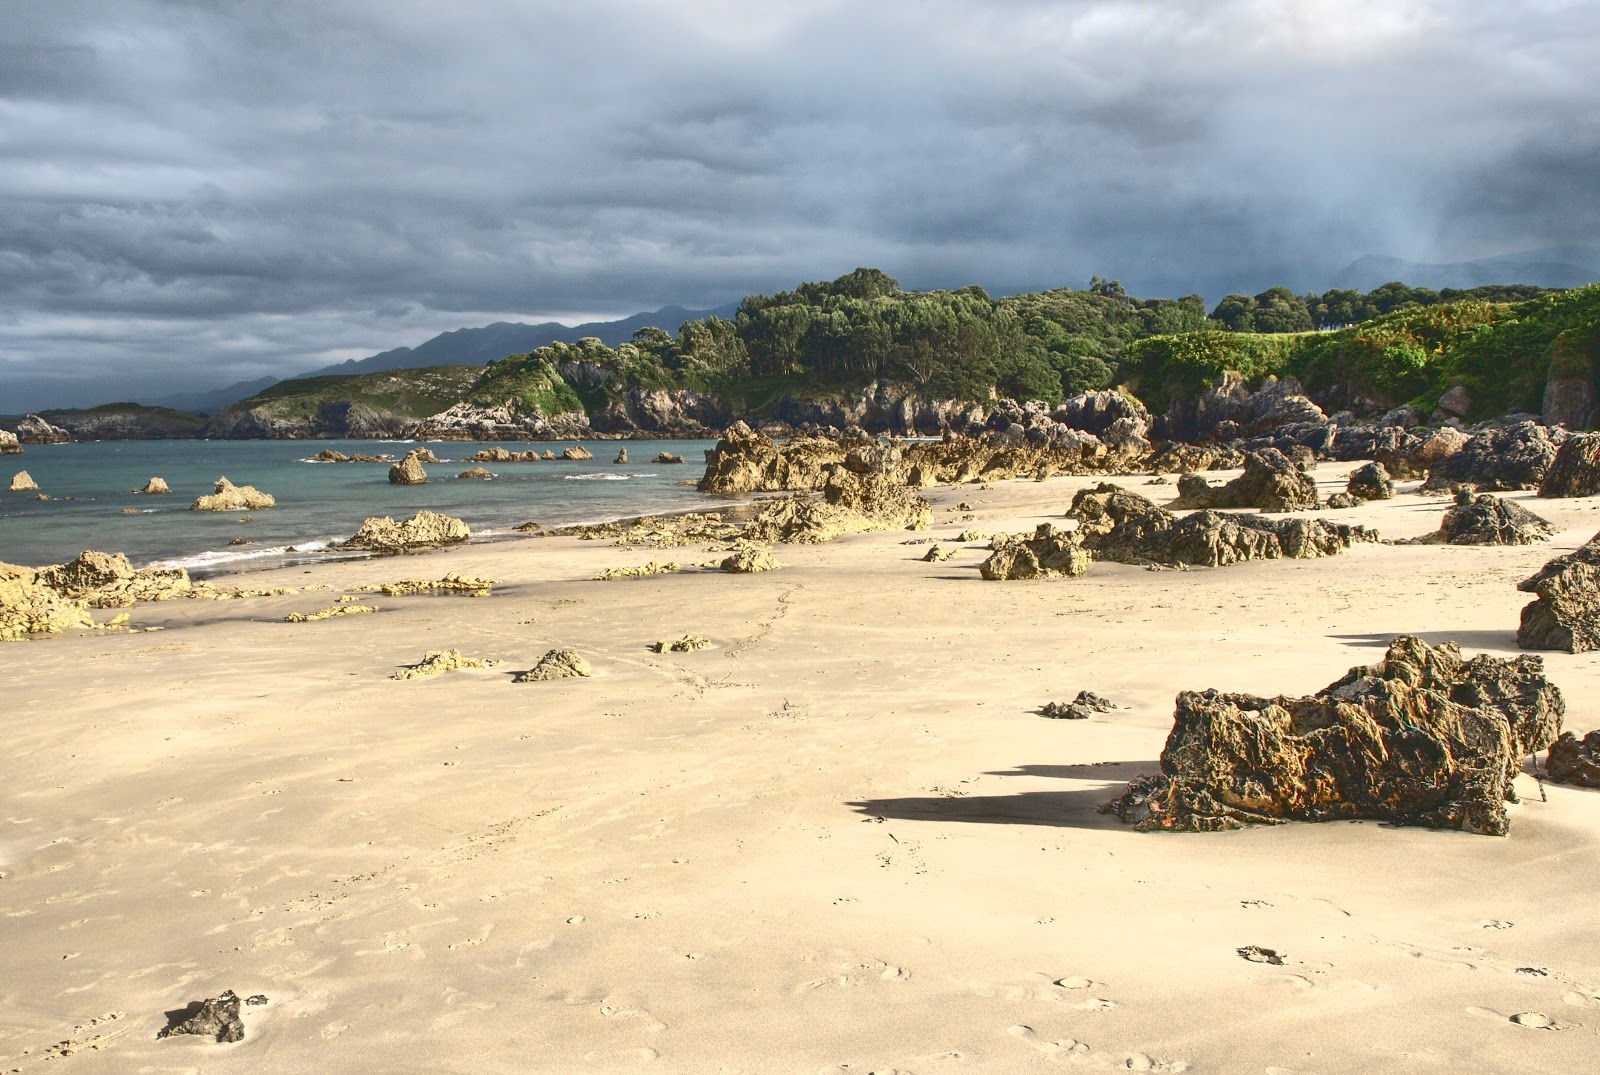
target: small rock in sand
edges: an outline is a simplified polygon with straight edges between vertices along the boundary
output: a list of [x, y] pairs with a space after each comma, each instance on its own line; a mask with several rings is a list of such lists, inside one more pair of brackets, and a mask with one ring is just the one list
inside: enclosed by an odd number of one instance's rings
[[532, 669], [516, 676], [514, 682], [519, 683], [545, 681], [576, 677], [591, 677], [594, 673], [593, 668], [581, 655], [570, 649], [560, 648], [549, 650]]

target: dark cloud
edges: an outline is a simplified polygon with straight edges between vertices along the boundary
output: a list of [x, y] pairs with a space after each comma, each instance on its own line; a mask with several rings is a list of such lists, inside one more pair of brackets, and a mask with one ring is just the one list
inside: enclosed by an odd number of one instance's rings
[[1439, 0], [1263, 0], [1082, 2], [913, 0], [666, 4], [644, 0], [440, 4], [411, 0], [162, 1], [57, 0], [9, 12], [0, 41], [0, 410], [165, 390], [173, 380], [215, 383], [311, 368], [492, 319], [628, 313], [666, 303], [709, 304], [876, 264], [915, 288], [979, 283], [996, 293], [1119, 277], [1135, 293], [1255, 291], [1275, 282], [1319, 288], [1338, 266], [1373, 251], [1430, 261], [1479, 256], [1596, 234], [1600, 10], [1590, 3], [1529, 0], [1486, 6]]

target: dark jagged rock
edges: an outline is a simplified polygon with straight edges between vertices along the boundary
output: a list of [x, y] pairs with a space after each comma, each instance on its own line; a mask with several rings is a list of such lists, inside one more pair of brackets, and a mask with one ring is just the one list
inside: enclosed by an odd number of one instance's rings
[[1546, 520], [1515, 503], [1489, 494], [1475, 494], [1463, 491], [1457, 494], [1454, 506], [1447, 510], [1439, 530], [1404, 543], [1413, 544], [1492, 545], [1529, 545], [1548, 539], [1559, 530]]
[[1395, 488], [1386, 468], [1380, 462], [1371, 462], [1355, 470], [1349, 477], [1346, 491], [1353, 498], [1363, 501], [1370, 501], [1392, 499], [1395, 494]]
[[1580, 739], [1571, 732], [1562, 732], [1558, 739], [1549, 746], [1546, 764], [1546, 774], [1553, 782], [1600, 789], [1600, 729], [1589, 732]]
[[1431, 647], [1416, 637], [1397, 638], [1377, 665], [1355, 668], [1316, 695], [1296, 698], [1186, 691], [1178, 694], [1174, 726], [1161, 756], [1161, 775], [1136, 777], [1119, 798], [1101, 807], [1141, 830], [1214, 831], [1255, 823], [1369, 818], [1503, 836], [1510, 826], [1504, 803], [1515, 800], [1511, 784], [1523, 758], [1548, 746], [1558, 735], [1565, 704], [1558, 690], [1544, 678], [1542, 660], [1528, 656], [1505, 660], [1482, 655], [1465, 661], [1453, 642]]
[[1154, 428], [1156, 435], [1166, 439], [1190, 442], [1223, 441], [1266, 434], [1289, 426], [1326, 425], [1327, 418], [1322, 409], [1305, 395], [1301, 385], [1291, 378], [1279, 379], [1270, 376], [1252, 391], [1237, 372], [1227, 371], [1220, 385], [1205, 390], [1195, 397], [1175, 401]]
[[1600, 433], [1588, 432], [1569, 436], [1560, 446], [1538, 487], [1538, 496], [1547, 498], [1592, 496], [1600, 492]]
[[1041, 715], [1050, 719], [1069, 719], [1074, 720], [1087, 719], [1095, 714], [1112, 710], [1116, 707], [1106, 699], [1090, 691], [1081, 691], [1072, 702], [1051, 701], [1039, 710]]
[[[242, 1040], [245, 1033], [240, 1013], [242, 1001], [232, 990], [226, 990], [219, 996], [192, 1003], [185, 1009], [172, 1017], [167, 1027], [158, 1033], [158, 1038], [182, 1035], [194, 1035], [213, 1038], [216, 1042], [233, 1043]], [[252, 996], [248, 1003], [266, 1003], [265, 996]]]
[[1600, 649], [1600, 533], [1575, 552], [1550, 560], [1539, 572], [1518, 584], [1519, 590], [1536, 594], [1537, 598], [1522, 610], [1517, 642], [1523, 649], [1554, 650], [1576, 653]]
[[980, 566], [980, 574], [986, 580], [1008, 580], [1055, 577], [1077, 577], [1086, 573], [1092, 560], [1090, 554], [1081, 547], [1078, 532], [1060, 529], [1049, 523], [1041, 523], [1030, 538], [1014, 537], [996, 542], [993, 552]]
[[1356, 542], [1377, 541], [1377, 534], [1365, 528], [1313, 518], [1272, 518], [1251, 514], [1227, 514], [1203, 509], [1181, 517], [1161, 509], [1139, 495], [1107, 482], [1078, 492], [1068, 516], [1079, 520], [1080, 543], [1098, 559], [1134, 564], [1224, 566], [1256, 559], [1309, 558], [1336, 554]]
[[1279, 450], [1270, 448], [1246, 454], [1244, 471], [1240, 476], [1220, 487], [1212, 487], [1194, 475], [1185, 475], [1179, 484], [1180, 499], [1172, 506], [1182, 508], [1254, 508], [1269, 512], [1287, 512], [1312, 510], [1320, 506], [1315, 481]]
[[1543, 425], [1531, 420], [1477, 432], [1459, 451], [1430, 466], [1423, 491], [1448, 491], [1457, 487], [1470, 487], [1477, 491], [1505, 491], [1538, 487], [1548, 471], [1566, 434], [1559, 429], [1554, 435]]
[[1435, 430], [1415, 430], [1400, 424], [1383, 424], [1378, 426], [1358, 425], [1339, 428], [1330, 456], [1341, 461], [1371, 460], [1381, 463], [1395, 480], [1425, 477], [1430, 468], [1460, 451], [1469, 440], [1468, 435], [1448, 426]]
[[1244, 454], [1236, 449], [1213, 446], [1201, 446], [1176, 441], [1165, 444], [1146, 460], [1147, 469], [1158, 474], [1178, 474], [1214, 470], [1234, 469], [1244, 466]]
[[1347, 492], [1336, 492], [1328, 497], [1324, 507], [1331, 509], [1345, 509], [1357, 507], [1364, 502]]

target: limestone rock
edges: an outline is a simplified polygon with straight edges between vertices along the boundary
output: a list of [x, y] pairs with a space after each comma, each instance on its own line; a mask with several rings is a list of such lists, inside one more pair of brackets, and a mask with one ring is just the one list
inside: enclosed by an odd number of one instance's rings
[[952, 548], [947, 550], [937, 544], [933, 544], [920, 559], [926, 562], [941, 562], [949, 559], [956, 555], [960, 550]]
[[1529, 420], [1477, 433], [1459, 450], [1431, 466], [1423, 490], [1431, 492], [1469, 486], [1477, 491], [1504, 491], [1538, 487], [1548, 471], [1566, 434], [1558, 430], [1555, 436], [1542, 424]]
[[304, 462], [335, 463], [395, 463], [394, 456], [387, 454], [367, 454], [363, 453], [347, 454], [334, 449], [325, 449], [303, 459]]
[[1600, 493], [1600, 433], [1588, 432], [1571, 435], [1560, 446], [1538, 487], [1539, 497], [1583, 497]]
[[171, 490], [166, 481], [160, 477], [152, 477], [147, 483], [139, 492], [146, 495], [163, 495], [170, 494]]
[[54, 634], [70, 628], [92, 628], [93, 622], [83, 600], [66, 596], [53, 588], [38, 581], [36, 572], [32, 568], [0, 563], [0, 641], [19, 641], [31, 634]]
[[586, 449], [580, 443], [564, 450], [561, 454], [561, 459], [576, 461], [588, 461], [594, 458], [593, 453]]
[[28, 414], [16, 423], [16, 436], [22, 444], [42, 444], [71, 443], [74, 439], [68, 431], [52, 424], [35, 414]]
[[686, 634], [677, 639], [667, 639], [659, 640], [650, 647], [655, 653], [680, 652], [692, 652], [712, 647], [712, 643], [704, 637], [692, 634]]
[[351, 592], [378, 592], [388, 596], [410, 596], [428, 594], [459, 594], [475, 597], [489, 597], [498, 580], [468, 576], [451, 571], [438, 580], [420, 579], [406, 579], [393, 582], [361, 585], [351, 588]]
[[[234, 1043], [243, 1039], [245, 1032], [240, 1013], [242, 1001], [231, 989], [218, 996], [189, 1004], [182, 1012], [173, 1017], [169, 1025], [158, 1033], [158, 1038], [182, 1035], [194, 1035], [212, 1038], [215, 1042]], [[251, 1003], [266, 1003], [266, 997], [251, 997]]]
[[426, 483], [428, 478], [421, 459], [423, 450], [415, 449], [408, 453], [390, 468], [388, 479], [391, 484], [402, 485], [413, 485]]
[[1158, 474], [1179, 474], [1215, 470], [1239, 468], [1244, 465], [1244, 454], [1231, 448], [1211, 446], [1199, 446], [1176, 441], [1167, 443], [1146, 461], [1147, 469]]
[[1589, 732], [1580, 739], [1571, 732], [1563, 731], [1557, 740], [1549, 746], [1546, 764], [1546, 774], [1552, 782], [1600, 789], [1600, 729]]
[[23, 470], [16, 473], [10, 481], [10, 492], [36, 492], [40, 488], [27, 471]]
[[157, 569], [135, 570], [124, 554], [111, 554], [89, 550], [70, 562], [40, 569], [36, 580], [66, 597], [83, 600], [90, 606], [101, 608], [128, 607], [139, 601], [158, 601], [191, 596], [194, 587], [185, 569]]
[[1524, 649], [1553, 650], [1577, 653], [1600, 649], [1600, 533], [1575, 552], [1550, 560], [1539, 572], [1517, 584], [1520, 590], [1536, 594], [1538, 598], [1522, 609], [1517, 644]]
[[477, 480], [485, 480], [492, 479], [496, 476], [484, 467], [473, 467], [458, 474], [458, 479]]
[[236, 486], [223, 475], [215, 484], [214, 493], [201, 496], [192, 504], [190, 510], [225, 511], [247, 510], [252, 511], [275, 507], [275, 498], [248, 485]]
[[1320, 505], [1315, 482], [1278, 449], [1268, 448], [1246, 453], [1243, 474], [1223, 486], [1213, 488], [1195, 475], [1185, 475], [1179, 484], [1180, 499], [1172, 506], [1186, 508], [1254, 508], [1269, 512], [1290, 512], [1315, 509]]
[[1174, 726], [1161, 756], [1161, 775], [1134, 779], [1119, 798], [1101, 808], [1142, 830], [1213, 831], [1254, 823], [1367, 818], [1503, 836], [1510, 826], [1505, 807], [1523, 758], [1548, 746], [1558, 735], [1565, 704], [1558, 690], [1544, 678], [1542, 660], [1528, 656], [1505, 660], [1482, 655], [1466, 661], [1452, 642], [1433, 647], [1410, 636], [1397, 638], [1377, 665], [1356, 668], [1314, 696], [1265, 698], [1210, 690], [1178, 694]]
[[614, 465], [626, 465], [629, 461], [627, 447], [621, 447], [617, 456], [614, 461]]
[[1369, 501], [1393, 499], [1395, 493], [1394, 484], [1382, 462], [1371, 462], [1352, 472], [1347, 483], [1347, 493], [1356, 500]]
[[537, 663], [533, 668], [516, 676], [513, 682], [520, 683], [556, 680], [556, 679], [593, 676], [594, 672], [592, 667], [581, 655], [570, 649], [558, 648], [549, 650]]
[[652, 560], [643, 565], [628, 567], [615, 567], [605, 569], [593, 577], [595, 581], [601, 581], [628, 578], [639, 578], [676, 572], [681, 569], [681, 565], [675, 562], [659, 562]]
[[743, 544], [719, 563], [719, 569], [727, 573], [754, 573], [779, 569], [785, 565], [776, 559], [765, 546], [754, 544]]
[[485, 668], [490, 664], [486, 660], [466, 657], [459, 649], [451, 649], [437, 651], [429, 651], [418, 664], [405, 667], [391, 677], [397, 680], [407, 680], [439, 675], [451, 670]]
[[353, 603], [341, 603], [309, 613], [290, 613], [285, 618], [285, 622], [293, 623], [316, 622], [352, 615], [367, 614], [377, 612], [377, 607]]
[[439, 547], [469, 541], [471, 534], [470, 528], [460, 519], [425, 509], [399, 524], [391, 517], [368, 517], [356, 534], [338, 547], [392, 554]]
[[1002, 542], [997, 536], [994, 551], [979, 567], [983, 579], [995, 581], [1058, 577], [1078, 577], [1086, 573], [1093, 558], [1083, 547], [1078, 531], [1060, 529], [1049, 523], [1041, 523], [1031, 537], [1008, 538]]
[[16, 434], [8, 430], [0, 429], [0, 455], [13, 454], [20, 454], [23, 450]]
[[1516, 503], [1488, 494], [1475, 494], [1463, 491], [1457, 495], [1454, 506], [1447, 509], [1439, 531], [1405, 542], [1412, 544], [1491, 545], [1527, 545], [1546, 540], [1559, 530], [1546, 520]]
[[686, 461], [683, 456], [665, 451], [662, 451], [651, 461], [656, 464], [682, 464]]

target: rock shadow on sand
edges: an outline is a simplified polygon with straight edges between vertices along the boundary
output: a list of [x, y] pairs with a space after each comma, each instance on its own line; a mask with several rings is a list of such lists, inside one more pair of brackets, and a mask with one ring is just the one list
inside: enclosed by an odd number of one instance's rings
[[1491, 649], [1520, 652], [1516, 641], [1517, 631], [1513, 628], [1506, 630], [1395, 632], [1348, 634], [1334, 634], [1327, 637], [1343, 642], [1348, 646], [1363, 648], [1386, 648], [1400, 635], [1409, 634], [1435, 646], [1448, 642], [1455, 642], [1464, 649]]
[[1115, 829], [1121, 827], [1117, 819], [1097, 813], [1098, 806], [1117, 795], [1126, 781], [1110, 779], [1103, 784], [1066, 791], [1036, 791], [996, 796], [937, 796], [872, 799], [845, 804], [865, 817], [913, 821], [1045, 826], [1090, 829]]

